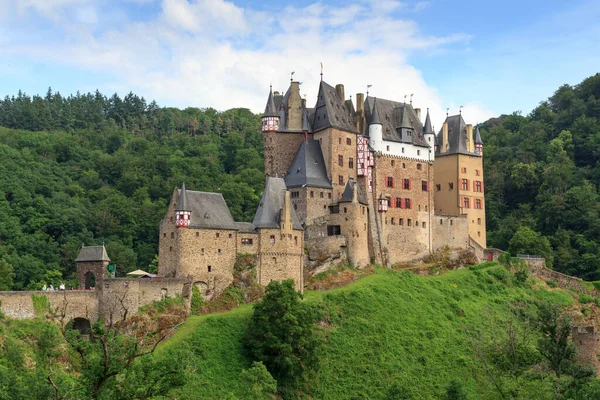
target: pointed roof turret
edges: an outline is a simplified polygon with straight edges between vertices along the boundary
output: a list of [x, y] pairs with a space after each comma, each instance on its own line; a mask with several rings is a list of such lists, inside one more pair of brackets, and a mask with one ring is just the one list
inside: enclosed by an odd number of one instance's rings
[[483, 145], [483, 144], [480, 133], [478, 126], [476, 129], [476, 134], [474, 143], [476, 144]]
[[375, 98], [371, 115], [371, 120], [369, 124], [369, 125], [373, 125], [377, 124], [382, 125], [381, 120], [380, 122], [379, 115], [377, 109], [377, 99]]
[[269, 95], [263, 116], [264, 117], [279, 117], [279, 115], [275, 106], [274, 98], [273, 97], [272, 87], [271, 85]]
[[302, 131], [305, 132], [310, 132], [310, 125], [306, 109], [303, 110], [303, 114]]
[[186, 189], [185, 188], [185, 183], [182, 183], [182, 185], [178, 202], [176, 206], [175, 211], [190, 211], [188, 204], [187, 193]]
[[75, 262], [89, 262], [106, 261], [110, 262], [111, 261], [107, 254], [104, 244], [101, 246], [82, 246], [77, 258], [76, 258]]
[[312, 187], [329, 188], [333, 188], [327, 176], [327, 172], [323, 155], [319, 142], [315, 139], [302, 142], [285, 176], [285, 183], [287, 188], [308, 186]]
[[[283, 178], [273, 177], [268, 177], [259, 205], [252, 223], [256, 229], [275, 229], [280, 228], [280, 218], [285, 199], [286, 185]], [[302, 229], [294, 209], [292, 207], [291, 211], [293, 224], [293, 229]]]
[[346, 202], [354, 202], [354, 196], [356, 190], [356, 200], [360, 203], [365, 204], [369, 204], [366, 197], [357, 182], [353, 179], [349, 179], [346, 186], [341, 198], [339, 202], [341, 203]]
[[433, 127], [432, 129], [432, 124], [430, 119], [429, 108], [428, 108], [425, 122], [423, 130], [423, 134], [434, 134]]

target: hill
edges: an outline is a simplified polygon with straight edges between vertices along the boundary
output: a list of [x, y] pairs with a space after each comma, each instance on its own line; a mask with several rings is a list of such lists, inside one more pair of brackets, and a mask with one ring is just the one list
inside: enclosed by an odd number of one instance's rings
[[[320, 352], [321, 364], [318, 373], [311, 379], [309, 395], [319, 399], [396, 399], [441, 399], [452, 380], [458, 381], [470, 398], [494, 399], [500, 397], [476, 351], [478, 346], [491, 354], [492, 337], [499, 341], [506, 340], [506, 324], [512, 324], [520, 332], [529, 331], [523, 315], [535, 314], [535, 304], [540, 300], [547, 300], [563, 306], [574, 304], [574, 294], [560, 290], [547, 290], [544, 283], [518, 285], [504, 267], [485, 264], [468, 270], [461, 270], [434, 277], [425, 277], [406, 272], [383, 269], [348, 286], [327, 292], [307, 292], [305, 301], [315, 304], [325, 312], [320, 325], [325, 333], [324, 345]], [[169, 341], [159, 348], [159, 356], [171, 349], [185, 349], [196, 371], [182, 388], [176, 389], [170, 395], [181, 399], [248, 398], [248, 389], [241, 377], [244, 369], [249, 368], [249, 362], [244, 358], [240, 341], [253, 309], [248, 305], [227, 313], [190, 318]], [[536, 333], [529, 333], [534, 336], [524, 345], [531, 358], [527, 360], [530, 365], [519, 379], [502, 378], [502, 385], [519, 393], [518, 398], [551, 398], [553, 387], [551, 376], [539, 368], [540, 356], [535, 354]]]

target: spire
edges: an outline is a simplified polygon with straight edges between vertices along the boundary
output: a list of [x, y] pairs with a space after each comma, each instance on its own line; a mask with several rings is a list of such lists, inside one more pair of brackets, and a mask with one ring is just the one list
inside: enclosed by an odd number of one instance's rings
[[429, 109], [430, 108], [428, 108], [425, 122], [423, 130], [423, 134], [434, 134], [430, 118]]
[[483, 145], [483, 144], [480, 133], [478, 126], [476, 129], [475, 141], [473, 142], [477, 145]]
[[377, 124], [382, 125], [382, 124], [379, 118], [377, 110], [377, 100], [375, 97], [374, 102], [373, 109], [371, 115], [371, 120], [369, 125], [373, 125]]
[[279, 115], [277, 112], [274, 101], [272, 89], [272, 86], [270, 86], [270, 90], [268, 99], [263, 116], [264, 117], [278, 117]]
[[188, 207], [187, 194], [185, 186], [185, 183], [182, 183], [181, 192], [180, 190], [180, 195], [175, 211], [190, 211]]

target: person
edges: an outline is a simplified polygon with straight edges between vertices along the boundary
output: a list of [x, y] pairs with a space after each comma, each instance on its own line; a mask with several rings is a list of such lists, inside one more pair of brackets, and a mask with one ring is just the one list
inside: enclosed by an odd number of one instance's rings
[[64, 283], [61, 283], [59, 287], [59, 290], [65, 290], [65, 286]]
[[45, 283], [42, 288], [42, 291], [47, 291], [47, 287]]
[[50, 291], [54, 291], [54, 288], [52, 284], [50, 284], [49, 287], [48, 291], [49, 290]]

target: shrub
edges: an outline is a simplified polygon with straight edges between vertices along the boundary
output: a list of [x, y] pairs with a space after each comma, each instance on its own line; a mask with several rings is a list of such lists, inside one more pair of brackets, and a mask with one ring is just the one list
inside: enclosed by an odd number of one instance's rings
[[205, 303], [203, 298], [198, 287], [194, 285], [192, 288], [192, 297], [190, 307], [192, 316], [193, 315], [200, 315], [203, 307]]
[[584, 294], [580, 294], [579, 298], [579, 302], [583, 304], [590, 303], [594, 302], [594, 297], [590, 296], [592, 295]]
[[277, 382], [268, 371], [262, 362], [253, 362], [252, 368], [242, 370], [242, 380], [244, 381], [247, 391], [247, 398], [253, 400], [270, 400], [275, 399], [277, 388]]
[[32, 294], [32, 299], [34, 311], [36, 316], [42, 316], [46, 314], [46, 313], [50, 311], [50, 304], [47, 296], [43, 295], [38, 295]]
[[549, 280], [545, 282], [547, 283], [546, 284], [551, 288], [555, 288], [559, 285], [558, 284], [556, 281], [552, 280]]
[[516, 282], [521, 285], [525, 283], [528, 280], [529, 276], [529, 271], [527, 267], [523, 266], [516, 266], [515, 268], [514, 277]]

